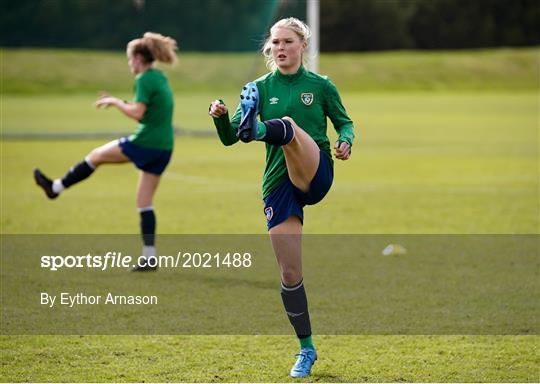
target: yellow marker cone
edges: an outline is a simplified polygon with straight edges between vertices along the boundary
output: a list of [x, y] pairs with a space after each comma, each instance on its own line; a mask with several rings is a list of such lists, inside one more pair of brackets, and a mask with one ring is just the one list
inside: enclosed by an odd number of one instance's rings
[[390, 244], [384, 248], [382, 252], [382, 255], [387, 256], [394, 256], [403, 255], [407, 253], [407, 251], [405, 247], [399, 244]]

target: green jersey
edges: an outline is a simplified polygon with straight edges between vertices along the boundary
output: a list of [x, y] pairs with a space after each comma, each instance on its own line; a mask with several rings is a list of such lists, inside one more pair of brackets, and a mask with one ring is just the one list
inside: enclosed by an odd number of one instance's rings
[[[327, 134], [327, 116], [340, 136], [338, 140], [346, 142], [352, 146], [354, 138], [353, 125], [344, 108], [335, 85], [326, 77], [308, 71], [301, 66], [297, 73], [290, 75], [285, 75], [278, 71], [271, 72], [255, 80], [259, 94], [259, 111], [261, 121], [289, 116], [306, 132], [310, 135], [317, 144], [322, 152], [326, 153], [331, 160], [330, 144]], [[266, 144], [266, 166], [263, 179], [263, 199], [287, 177], [287, 169], [283, 151], [280, 146]], [[238, 141], [236, 134], [241, 118], [241, 109], [239, 104], [230, 122], [227, 114], [214, 120], [219, 136], [224, 145], [232, 145]]]
[[151, 68], [136, 76], [134, 90], [135, 94], [134, 98], [134, 102], [139, 103], [144, 103], [147, 108], [142, 118], [139, 122], [136, 132], [129, 137], [130, 142], [142, 147], [165, 150], [173, 150], [174, 139], [172, 123], [173, 110], [174, 104], [172, 91], [165, 76], [161, 70]]

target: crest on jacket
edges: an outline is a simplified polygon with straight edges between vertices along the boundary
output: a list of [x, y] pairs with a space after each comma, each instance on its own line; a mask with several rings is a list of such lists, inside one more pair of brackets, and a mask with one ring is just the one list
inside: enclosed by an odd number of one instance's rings
[[301, 99], [303, 103], [307, 106], [311, 105], [313, 102], [314, 98], [313, 93], [301, 93]]

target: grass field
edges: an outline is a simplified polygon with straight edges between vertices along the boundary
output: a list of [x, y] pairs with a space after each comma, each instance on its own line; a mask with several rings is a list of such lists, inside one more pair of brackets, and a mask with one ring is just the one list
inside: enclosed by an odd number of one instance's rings
[[[358, 138], [351, 161], [336, 164], [336, 183], [328, 197], [320, 204], [308, 209], [305, 230], [309, 233], [536, 233], [538, 229], [538, 155], [537, 98], [532, 92], [509, 94], [447, 93], [435, 96], [429, 93], [385, 94], [345, 94], [344, 98], [358, 129]], [[4, 198], [2, 225], [3, 233], [133, 233], [137, 227], [137, 219], [132, 210], [137, 173], [131, 165], [103, 168], [83, 187], [74, 189], [50, 204], [36, 204], [41, 192], [33, 187], [31, 178], [20, 178], [21, 174], [30, 175], [32, 167], [39, 166], [56, 178], [94, 147], [101, 144], [105, 139], [90, 141], [5, 141], [3, 145], [4, 168], [3, 172]], [[261, 143], [223, 147], [215, 135], [207, 137], [178, 137], [174, 157], [155, 201], [158, 212], [174, 207], [177, 214], [160, 216], [160, 233], [264, 233], [265, 228], [259, 194], [264, 155]], [[5, 132], [81, 132], [104, 126], [127, 130], [130, 124], [115, 111], [95, 111], [86, 96], [39, 99], [37, 110], [29, 117], [20, 105], [6, 99]], [[178, 99], [178, 115], [185, 111], [195, 130], [213, 129], [204, 113], [207, 102], [213, 97], [210, 93], [196, 99]], [[74, 226], [71, 221], [55, 214], [60, 204], [65, 217], [74, 216], [80, 209], [80, 201], [96, 202], [92, 215], [85, 217], [85, 226]], [[48, 223], [20, 220], [24, 215], [33, 214], [37, 209], [52, 220]], [[60, 119], [57, 125], [55, 116], [63, 110], [65, 105], [71, 119]], [[103, 214], [116, 210], [115, 218], [103, 223]], [[223, 208], [231, 204], [237, 205], [233, 213]], [[25, 100], [31, 104], [35, 95]]]
[[[4, 381], [77, 382], [295, 382], [307, 380], [293, 380], [287, 376], [287, 370], [294, 360], [289, 352], [297, 348], [294, 338], [283, 336], [92, 336], [22, 336], [3, 339], [2, 377]], [[528, 336], [321, 336], [316, 338], [320, 356], [309, 381], [318, 382], [538, 382], [538, 338]]]
[[[306, 209], [305, 233], [319, 234], [539, 234], [538, 166], [538, 48], [533, 49], [426, 53], [403, 52], [359, 55], [323, 55], [321, 69], [334, 79], [356, 127], [358, 139], [350, 162], [335, 162], [336, 178], [331, 192], [321, 204]], [[106, 138], [80, 140], [84, 133], [114, 136], [132, 131], [133, 125], [114, 111], [97, 111], [91, 106], [96, 92], [104, 88], [128, 98], [131, 82], [122, 53], [25, 50], [3, 50], [3, 70], [1, 172], [1, 230], [4, 235], [41, 234], [137, 234], [138, 222], [134, 201], [137, 172], [131, 165], [103, 167], [89, 180], [52, 202], [46, 201], [31, 179], [31, 169], [38, 165], [55, 178]], [[190, 55], [171, 74], [176, 92], [175, 126], [203, 136], [177, 136], [174, 157], [163, 179], [155, 203], [160, 234], [265, 234], [265, 225], [260, 198], [260, 179], [264, 161], [263, 146], [257, 143], [226, 148], [220, 145], [206, 112], [209, 101], [222, 96], [229, 105], [236, 104], [236, 88], [246, 81], [244, 67], [259, 75], [263, 70], [253, 55]], [[3, 324], [0, 381], [86, 381], [285, 382], [297, 346], [294, 337], [282, 335], [155, 335], [151, 336], [5, 335]], [[324, 382], [393, 381], [480, 382], [536, 382], [540, 381], [537, 324], [532, 316], [532, 334], [514, 330], [508, 335], [429, 335], [365, 335], [325, 335], [314, 338], [320, 355], [311, 380]], [[323, 269], [319, 261], [306, 254], [306, 275], [315, 277], [307, 285], [316, 286]], [[538, 313], [538, 279], [531, 283], [531, 301], [518, 302]], [[260, 285], [278, 282], [277, 268], [260, 277]], [[190, 279], [194, 289], [206, 289], [209, 280]], [[234, 68], [221, 82], [218, 67]], [[276, 313], [281, 314], [278, 289], [275, 289]], [[314, 298], [334, 299], [314, 290]], [[29, 66], [38, 60], [44, 65], [37, 69]], [[538, 277], [537, 263], [529, 272]], [[368, 314], [365, 321], [377, 321]], [[502, 264], [497, 273], [506, 273]], [[370, 264], [375, 271], [382, 265]]]
[[[413, 52], [351, 53], [323, 54], [320, 59], [321, 72], [327, 75], [338, 85], [341, 92], [396, 91], [427, 90], [431, 91], [468, 90], [487, 91], [534, 90], [538, 82], [538, 47], [527, 48], [442, 52]], [[96, 93], [104, 88], [116, 92], [130, 92], [133, 80], [127, 69], [126, 58], [124, 52], [112, 52], [65, 50], [50, 51], [37, 49], [2, 49], [4, 63], [3, 88], [5, 93], [32, 94], [55, 93], [63, 94]], [[249, 53], [241, 54], [180, 52], [178, 64], [173, 68], [166, 67], [172, 86], [176, 93], [204, 93], [210, 91], [237, 91], [241, 85], [266, 72], [261, 55]]]

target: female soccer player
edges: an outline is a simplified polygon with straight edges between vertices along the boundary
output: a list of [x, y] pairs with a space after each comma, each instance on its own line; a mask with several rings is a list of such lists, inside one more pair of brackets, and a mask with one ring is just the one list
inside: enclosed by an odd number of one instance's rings
[[334, 84], [327, 78], [308, 71], [303, 67], [303, 58], [310, 32], [303, 22], [295, 18], [278, 20], [273, 26], [262, 50], [271, 72], [246, 85], [241, 93], [239, 106], [229, 122], [227, 106], [220, 100], [213, 101], [208, 112], [213, 118], [219, 137], [224, 145], [232, 145], [238, 141], [249, 142], [253, 140], [264, 141], [266, 145], [266, 167], [263, 179], [263, 198], [268, 230], [281, 273], [281, 294], [285, 310], [300, 342], [300, 353], [289, 374], [294, 377], [304, 377], [309, 375], [317, 356], [311, 337], [311, 328], [306, 295], [303, 284], [301, 250], [301, 240], [304, 206], [319, 203], [330, 189], [333, 179], [333, 164], [327, 132], [326, 118], [329, 117], [339, 135], [335, 148], [335, 157], [344, 161], [350, 157], [353, 138], [353, 125], [344, 108]]
[[173, 95], [167, 79], [161, 70], [154, 68], [153, 63], [157, 61], [172, 64], [176, 59], [177, 42], [173, 39], [156, 33], [147, 32], [140, 38], [130, 41], [127, 46], [128, 65], [135, 78], [135, 94], [133, 102], [127, 102], [103, 93], [94, 104], [98, 108], [113, 106], [119, 109], [123, 114], [139, 123], [137, 129], [132, 135], [110, 142], [91, 151], [84, 159], [69, 170], [63, 178], [52, 181], [38, 169], [34, 169], [34, 180], [50, 199], [54, 199], [67, 188], [89, 177], [97, 167], [103, 164], [132, 162], [140, 171], [137, 193], [137, 207], [140, 214], [140, 227], [144, 243], [142, 255], [145, 259], [133, 271], [147, 271], [156, 269], [155, 233], [156, 221], [152, 201], [162, 174], [170, 160], [174, 142], [172, 122], [173, 110]]

